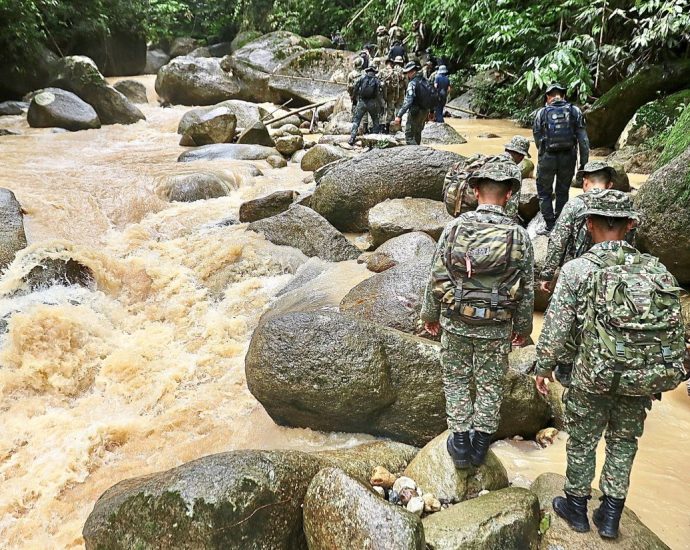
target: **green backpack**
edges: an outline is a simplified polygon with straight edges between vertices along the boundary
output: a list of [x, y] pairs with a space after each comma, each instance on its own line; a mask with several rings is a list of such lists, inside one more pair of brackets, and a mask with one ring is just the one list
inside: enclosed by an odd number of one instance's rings
[[452, 319], [457, 319], [471, 325], [489, 325], [508, 322], [512, 317], [522, 296], [522, 279], [516, 263], [525, 256], [526, 244], [518, 226], [480, 222], [469, 219], [454, 226], [449, 235], [447, 247], [444, 258], [444, 264], [449, 275], [451, 284], [435, 286], [435, 292], [442, 304], [444, 315]]
[[445, 176], [443, 192], [444, 203], [449, 214], [454, 217], [466, 212], [475, 210], [477, 206], [477, 201], [474, 194], [468, 184], [468, 179], [472, 173], [482, 167], [493, 157], [477, 154], [467, 159], [454, 164]]
[[588, 283], [580, 357], [582, 364], [581, 374], [575, 374], [593, 393], [632, 396], [649, 396], [676, 388], [685, 377], [683, 362], [685, 353], [684, 334], [679, 292], [675, 279], [655, 257], [637, 252], [634, 256], [626, 255], [621, 248], [618, 253], [603, 250], [589, 251], [584, 256], [601, 268], [593, 273]]

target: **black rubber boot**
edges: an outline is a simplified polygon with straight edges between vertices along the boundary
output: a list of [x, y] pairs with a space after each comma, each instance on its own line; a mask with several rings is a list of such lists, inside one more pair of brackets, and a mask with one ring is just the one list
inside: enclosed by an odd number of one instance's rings
[[580, 497], [565, 493], [565, 497], [555, 497], [552, 502], [554, 510], [560, 517], [567, 521], [571, 528], [577, 532], [586, 532], [590, 531], [590, 526], [587, 514], [587, 501], [592, 497]]
[[472, 440], [472, 450], [470, 456], [471, 464], [477, 467], [483, 464], [491, 442], [491, 434], [479, 431], [475, 431]]
[[468, 430], [463, 432], [456, 432], [449, 434], [447, 441], [447, 449], [449, 454], [453, 460], [455, 467], [459, 469], [467, 469], [470, 465], [470, 460], [471, 444]]
[[602, 538], [617, 539], [619, 532], [619, 525], [625, 502], [625, 499], [617, 499], [605, 495], [600, 498], [601, 504], [594, 512], [593, 516], [593, 520], [598, 529], [599, 534]]

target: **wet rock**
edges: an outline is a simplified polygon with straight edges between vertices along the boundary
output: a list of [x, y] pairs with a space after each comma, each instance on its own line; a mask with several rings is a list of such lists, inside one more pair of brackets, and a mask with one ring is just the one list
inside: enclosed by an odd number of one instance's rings
[[272, 193], [266, 196], [245, 202], [240, 206], [239, 213], [240, 222], [253, 222], [279, 214], [286, 211], [298, 196], [297, 192], [290, 190], [285, 190]]
[[401, 264], [386, 270], [363, 281], [354, 287], [343, 299], [340, 304], [340, 311], [353, 315], [363, 320], [396, 329], [407, 333], [414, 334], [418, 332], [419, 315], [423, 301], [424, 293], [429, 277], [429, 262], [418, 261]]
[[396, 479], [395, 475], [394, 475], [385, 468], [381, 466], [377, 466], [374, 471], [370, 479], [370, 484], [373, 486], [379, 486], [383, 488], [388, 490], [392, 489]]
[[226, 100], [239, 98], [240, 92], [240, 86], [236, 79], [221, 68], [219, 59], [213, 58], [193, 58], [184, 56], [175, 58], [158, 71], [155, 85], [155, 89], [161, 99], [173, 104], [194, 105], [211, 105]]
[[444, 228], [453, 218], [447, 213], [444, 203], [435, 200], [420, 198], [406, 198], [402, 199], [392, 199], [379, 203], [369, 210], [368, 217], [368, 225], [375, 247], [394, 237], [407, 233], [419, 231], [429, 234], [434, 240], [438, 240]]
[[518, 208], [518, 212], [521, 218], [527, 222], [531, 221], [539, 212], [539, 201], [535, 179], [525, 178], [522, 181], [520, 193], [520, 200]]
[[393, 490], [401, 494], [404, 489], [416, 490], [417, 486], [416, 482], [412, 479], [406, 476], [402, 476], [397, 478], [393, 486]]
[[642, 222], [637, 234], [637, 244], [640, 249], [658, 257], [677, 279], [680, 284], [690, 284], [690, 193], [688, 193], [688, 181], [690, 181], [690, 146], [684, 152], [669, 163], [652, 174], [648, 180], [641, 187], [634, 199], [635, 205], [642, 217]]
[[423, 448], [406, 468], [405, 475], [415, 480], [424, 492], [432, 493], [442, 500], [458, 502], [476, 497], [483, 489], [494, 491], [508, 486], [507, 472], [500, 461], [490, 449], [485, 462], [480, 468], [456, 469], [446, 448], [449, 431], [445, 431], [436, 437]]
[[606, 159], [610, 164], [617, 164], [623, 167], [627, 172], [632, 173], [650, 174], [654, 171], [661, 154], [661, 151], [657, 148], [648, 148], [645, 146], [627, 146], [609, 154]]
[[236, 116], [225, 107], [220, 107], [202, 115], [198, 122], [191, 124], [185, 131], [180, 141], [180, 145], [187, 146], [200, 146], [221, 143], [231, 143], [234, 139], [236, 128]]
[[415, 496], [409, 500], [406, 506], [407, 511], [421, 517], [424, 511], [425, 507], [425, 503], [423, 497]]
[[466, 139], [462, 136], [452, 127], [448, 123], [428, 122], [425, 125], [422, 135], [422, 144], [427, 145], [436, 144], [449, 145], [462, 144], [467, 143]]
[[667, 128], [673, 125], [685, 106], [690, 103], [690, 90], [683, 90], [668, 96], [656, 99], [640, 107], [626, 125], [616, 143], [616, 150], [631, 146], [639, 146], [658, 135]]
[[441, 502], [437, 499], [433, 493], [425, 493], [423, 496], [424, 509], [423, 509], [425, 513], [434, 513], [440, 511], [442, 508]]
[[425, 550], [424, 533], [420, 519], [415, 515], [380, 498], [376, 493], [338, 469], [332, 468], [325, 468], [316, 475], [309, 486], [304, 502], [304, 529], [309, 550], [331, 550], [335, 548], [346, 550], [376, 549]]
[[415, 231], [398, 236], [387, 241], [376, 249], [375, 253], [390, 258], [396, 265], [411, 262], [418, 262], [424, 264], [430, 265], [436, 246], [436, 242], [426, 233]]
[[27, 242], [23, 222], [23, 214], [21, 206], [12, 191], [4, 188], [0, 188], [0, 270], [4, 270], [14, 259], [17, 252], [27, 246]]
[[366, 231], [368, 227], [368, 212], [370, 208], [387, 199], [411, 197], [441, 200], [444, 177], [450, 165], [462, 159], [460, 155], [418, 146], [409, 146], [392, 149], [374, 150], [337, 164], [321, 178], [312, 198], [312, 207], [342, 231]]
[[[614, 542], [601, 538], [592, 524], [593, 529], [587, 533], [577, 533], [571, 530], [565, 521], [560, 518], [552, 509], [552, 500], [557, 496], [563, 496], [564, 477], [554, 473], [545, 473], [537, 477], [530, 489], [538, 497], [540, 506], [550, 518], [550, 526], [542, 536], [539, 548], [543, 550], [558, 550], [562, 548], [585, 548], [593, 550], [603, 550], [608, 549], [612, 546], [626, 550], [664, 550], [669, 548], [651, 530], [640, 521], [636, 514], [626, 507], [621, 518], [619, 538]], [[593, 497], [589, 507], [591, 520], [591, 513], [599, 504], [597, 500], [602, 494], [597, 490], [593, 488]]]
[[148, 104], [147, 94], [145, 85], [140, 82], [133, 80], [120, 80], [113, 87], [120, 92], [131, 101], [134, 103], [144, 104]]
[[492, 492], [484, 496], [458, 504], [440, 512], [427, 517], [423, 522], [427, 543], [436, 550], [442, 550], [498, 548], [502, 550], [518, 550], [537, 549], [539, 542], [539, 532], [540, 512], [538, 498], [527, 489], [512, 487]]
[[255, 104], [239, 100], [227, 100], [211, 106], [195, 108], [186, 112], [181, 119], [178, 125], [177, 134], [183, 134], [193, 124], [198, 123], [204, 115], [219, 108], [226, 108], [237, 118], [237, 128], [248, 128], [261, 120], [267, 113], [265, 109]]
[[199, 160], [264, 160], [270, 156], [278, 154], [277, 150], [274, 148], [258, 145], [230, 144], [213, 144], [200, 147], [183, 152], [178, 158], [178, 162], [189, 162]]
[[170, 57], [163, 50], [157, 49], [147, 50], [146, 60], [146, 64], [142, 74], [157, 74], [160, 69], [170, 61]]
[[21, 133], [10, 130], [9, 130], [5, 128], [0, 128], [0, 136], [4, 136], [21, 135], [19, 134]]
[[232, 53], [232, 42], [220, 42], [211, 45], [206, 48], [210, 56], [219, 58]]
[[487, 133], [483, 133], [478, 135], [477, 137], [481, 139], [496, 139], [502, 137], [494, 133], [489, 132]]
[[365, 148], [372, 148], [385, 149], [395, 147], [400, 147], [406, 145], [404, 136], [384, 134], [364, 134], [359, 139], [359, 144]]
[[156, 189], [156, 193], [162, 198], [171, 202], [191, 202], [221, 197], [229, 194], [235, 187], [216, 174], [204, 172], [195, 173], [172, 176], [168, 177]]
[[[539, 286], [539, 276], [542, 270], [547, 255], [549, 239], [548, 235], [537, 235], [531, 238], [533, 247], [535, 262], [535, 267], [534, 298], [535, 296], [534, 307], [535, 311], [545, 311], [548, 307], [551, 298], [551, 294], [541, 290]], [[532, 221], [541, 219], [541, 214]]]
[[[202, 58], [213, 57], [210, 52], [209, 48], [205, 46], [200, 47], [196, 48], [190, 52], [185, 55], [192, 58]], [[222, 55], [217, 57], [223, 57]], [[222, 54], [225, 55], [227, 54]]]
[[231, 53], [232, 53], [238, 50], [248, 43], [260, 37], [261, 33], [255, 30], [249, 30], [247, 31], [243, 31], [238, 33], [231, 42]]
[[315, 455], [347, 473], [350, 476], [355, 478], [364, 483], [369, 482], [372, 470], [381, 468], [398, 472], [403, 470], [420, 450], [415, 447], [392, 441], [372, 441], [348, 448], [314, 453]]
[[272, 168], [276, 169], [283, 168], [287, 166], [287, 160], [283, 157], [279, 155], [274, 155], [276, 156], [271, 156], [266, 159], [266, 161]]
[[300, 313], [295, 311], [282, 314], [275, 312], [264, 317], [255, 331], [245, 361], [245, 367], [249, 390], [264, 406], [269, 415], [279, 424], [331, 431], [364, 432], [388, 437], [410, 444], [423, 444], [444, 428], [445, 410], [437, 344], [364, 322], [350, 316], [327, 311]]
[[276, 244], [296, 247], [310, 257], [314, 256], [333, 262], [343, 261], [356, 258], [359, 254], [356, 248], [348, 242], [346, 238], [322, 217], [309, 208], [298, 205], [294, 205], [286, 211], [272, 217], [254, 222], [248, 226], [248, 230], [262, 233], [266, 239]]
[[301, 169], [305, 171], [314, 171], [330, 163], [349, 157], [349, 154], [341, 148], [333, 145], [329, 145], [317, 144], [317, 145], [309, 149], [302, 158], [301, 163]]
[[305, 453], [290, 451], [237, 451], [207, 456], [167, 471], [120, 482], [104, 493], [97, 502], [84, 527], [83, 534], [86, 548], [157, 548], [163, 546], [171, 548], [244, 548], [253, 549], [276, 548], [307, 548], [302, 526], [301, 506], [310, 482], [323, 465], [319, 459]]
[[304, 147], [304, 141], [302, 135], [289, 135], [280, 137], [275, 140], [275, 146], [279, 153], [285, 156], [290, 156]]
[[171, 45], [169, 50], [171, 57], [185, 56], [187, 55], [201, 45], [199, 41], [193, 38], [189, 37], [179, 37], [174, 39]]
[[29, 106], [29, 102], [19, 101], [5, 101], [0, 103], [0, 116], [11, 115], [22, 115], [28, 110]]
[[143, 113], [128, 99], [120, 92], [108, 85], [93, 61], [85, 56], [70, 56], [61, 58], [56, 64], [55, 75], [52, 85], [72, 92], [91, 105], [96, 112], [102, 124], [131, 124], [145, 119]]
[[553, 427], [549, 427], [543, 429], [538, 432], [535, 438], [536, 442], [543, 448], [550, 446], [553, 443], [559, 432], [559, 430]]
[[90, 269], [73, 259], [65, 259], [45, 257], [40, 259], [40, 263], [31, 269], [22, 279], [31, 291], [55, 285], [77, 285], [87, 287], [92, 286], [93, 274]]
[[252, 124], [247, 126], [238, 138], [237, 142], [240, 144], [253, 144], [271, 147], [275, 147], [276, 144], [263, 123], [259, 121], [257, 121]]
[[31, 101], [27, 116], [30, 127], [41, 128], [57, 127], [72, 131], [100, 128], [101, 124], [96, 111], [87, 103], [71, 92], [56, 88], [46, 88], [35, 95]]

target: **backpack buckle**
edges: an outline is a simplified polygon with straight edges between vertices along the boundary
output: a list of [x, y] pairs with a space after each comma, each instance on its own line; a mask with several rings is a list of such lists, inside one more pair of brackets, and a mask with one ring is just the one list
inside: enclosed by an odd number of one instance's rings
[[669, 345], [663, 345], [662, 343], [661, 348], [663, 358], [665, 361], [669, 361], [671, 357], [672, 353], [671, 349]]
[[620, 341], [616, 341], [616, 353], [617, 357], [621, 358], [625, 358], [625, 346], [624, 342]]

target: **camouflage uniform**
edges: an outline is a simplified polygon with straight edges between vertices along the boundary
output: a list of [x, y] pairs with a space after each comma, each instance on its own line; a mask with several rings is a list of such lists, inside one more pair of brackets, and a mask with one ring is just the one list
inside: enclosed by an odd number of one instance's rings
[[379, 31], [377, 33], [377, 42], [376, 57], [382, 58], [387, 57], [390, 49], [390, 38], [385, 28], [383, 28], [383, 32], [381, 32], [381, 27], [379, 27]]
[[[565, 399], [566, 415], [566, 429], [569, 435], [567, 446], [567, 467], [565, 491], [575, 496], [589, 496], [595, 473], [596, 448], [602, 434], [606, 429], [606, 458], [600, 481], [600, 490], [612, 498], [625, 498], [628, 489], [630, 472], [637, 449], [637, 440], [642, 434], [646, 412], [651, 406], [651, 398], [589, 393], [589, 386], [577, 375], [581, 367], [577, 360], [579, 341], [573, 346], [568, 345], [570, 335], [577, 332], [583, 323], [586, 306], [587, 283], [592, 273], [600, 268], [585, 256], [573, 260], [564, 265], [544, 320], [544, 325], [537, 347], [537, 376], [548, 376], [555, 368], [558, 363], [575, 363], [572, 382]], [[591, 250], [609, 250], [615, 252], [622, 250], [624, 254], [637, 254], [636, 250], [625, 241], [610, 241], [596, 244]]]
[[[432, 274], [425, 292], [424, 301], [420, 316], [424, 322], [440, 322], [443, 330], [441, 359], [449, 429], [455, 432], [467, 431], [472, 427], [479, 431], [491, 434], [498, 429], [499, 411], [503, 395], [503, 383], [508, 364], [512, 332], [527, 336], [532, 332], [533, 295], [533, 251], [525, 229], [518, 227], [525, 246], [525, 256], [516, 264], [520, 273], [523, 293], [512, 320], [485, 326], [470, 325], [460, 320], [441, 315], [441, 303], [434, 293], [434, 287], [441, 281], [451, 281], [450, 276], [443, 260], [447, 249], [449, 236], [455, 227], [472, 220], [479, 222], [512, 225], [512, 220], [506, 216], [502, 207], [494, 205], [481, 205], [474, 211], [464, 213], [447, 225], [439, 241], [432, 263]], [[469, 393], [473, 381], [477, 389], [474, 407]], [[482, 177], [491, 177], [491, 170], [484, 170]], [[500, 179], [505, 179], [505, 172]]]
[[[348, 74], [347, 81], [347, 91], [352, 103], [351, 114], [354, 118], [357, 101], [355, 90], [356, 85], [363, 74], [363, 72], [361, 69], [355, 68]], [[356, 64], [361, 66], [361, 62]]]
[[420, 145], [422, 138], [421, 136], [427, 119], [428, 111], [415, 104], [416, 92], [416, 87], [424, 77], [418, 72], [412, 80], [408, 83], [403, 103], [396, 116], [401, 117], [408, 112], [408, 117], [405, 129], [406, 143], [409, 145]]

